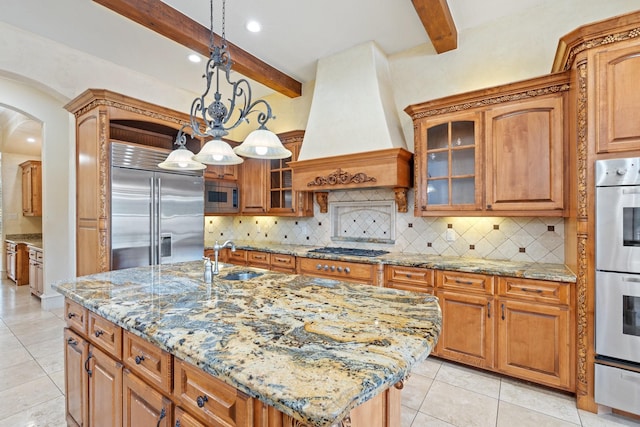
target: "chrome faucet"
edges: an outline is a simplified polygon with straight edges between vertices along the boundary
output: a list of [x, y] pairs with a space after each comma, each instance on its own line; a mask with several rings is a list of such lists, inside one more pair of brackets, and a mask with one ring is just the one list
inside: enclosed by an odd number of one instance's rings
[[224, 248], [229, 247], [230, 247], [232, 252], [236, 251], [235, 243], [230, 240], [226, 240], [221, 246], [216, 240], [213, 247], [214, 251], [214, 263], [212, 275], [218, 275], [219, 273], [218, 265], [219, 251]]

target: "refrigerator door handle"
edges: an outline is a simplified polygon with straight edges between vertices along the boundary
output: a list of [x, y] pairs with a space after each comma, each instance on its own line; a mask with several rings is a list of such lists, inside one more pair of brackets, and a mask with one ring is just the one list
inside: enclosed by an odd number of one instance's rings
[[163, 240], [161, 232], [162, 214], [162, 181], [160, 177], [157, 177], [156, 202], [156, 207], [157, 211], [155, 216], [156, 226], [155, 244], [156, 250], [156, 260], [155, 264], [161, 264], [162, 260], [162, 246]]
[[150, 255], [151, 265], [155, 265], [157, 262], [156, 253], [157, 255], [157, 240], [155, 232], [156, 228], [156, 191], [155, 180], [152, 176], [150, 179], [150, 212], [151, 216], [150, 225]]

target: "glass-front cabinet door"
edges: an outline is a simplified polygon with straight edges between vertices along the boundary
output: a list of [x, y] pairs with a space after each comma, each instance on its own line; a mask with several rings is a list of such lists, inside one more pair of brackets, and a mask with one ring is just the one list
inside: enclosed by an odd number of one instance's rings
[[482, 172], [480, 138], [482, 130], [479, 114], [464, 114], [437, 119], [426, 120], [419, 125], [416, 144], [417, 210], [427, 215], [432, 211], [472, 211], [481, 209]]

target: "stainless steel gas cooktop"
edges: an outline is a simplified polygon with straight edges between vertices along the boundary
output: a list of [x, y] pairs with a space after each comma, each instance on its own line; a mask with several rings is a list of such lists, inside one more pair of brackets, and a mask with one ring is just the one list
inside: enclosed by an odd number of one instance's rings
[[342, 255], [357, 256], [366, 257], [375, 257], [389, 253], [388, 251], [382, 250], [373, 250], [354, 248], [332, 247], [325, 247], [311, 250], [308, 252], [317, 253], [329, 254]]

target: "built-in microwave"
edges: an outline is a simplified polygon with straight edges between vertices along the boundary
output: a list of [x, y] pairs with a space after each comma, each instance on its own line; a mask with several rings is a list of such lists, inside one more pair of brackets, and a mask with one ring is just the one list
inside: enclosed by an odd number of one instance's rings
[[206, 180], [205, 184], [204, 205], [206, 214], [227, 213], [239, 213], [239, 191], [237, 183], [233, 181], [220, 181]]

